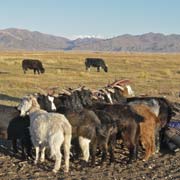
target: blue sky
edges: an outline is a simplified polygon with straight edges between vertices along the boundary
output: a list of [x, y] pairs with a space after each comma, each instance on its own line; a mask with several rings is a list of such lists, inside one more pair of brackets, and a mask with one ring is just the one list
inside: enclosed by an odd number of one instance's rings
[[180, 0], [2, 0], [0, 3], [0, 29], [4, 29], [13, 27], [16, 28], [20, 28], [52, 34], [69, 38], [74, 38], [80, 36], [85, 36], [87, 35], [107, 38], [124, 34], [134, 34], [134, 35], [152, 32], [168, 34], [180, 34]]

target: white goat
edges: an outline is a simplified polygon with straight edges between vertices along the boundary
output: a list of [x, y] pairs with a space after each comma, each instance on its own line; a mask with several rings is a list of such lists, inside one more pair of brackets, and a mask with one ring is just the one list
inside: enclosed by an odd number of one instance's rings
[[36, 155], [34, 163], [37, 164], [39, 158], [39, 154], [40, 148], [41, 146], [41, 154], [40, 161], [43, 162], [45, 158], [45, 150], [46, 146], [50, 146], [51, 156], [55, 156], [55, 163], [53, 171], [55, 173], [60, 169], [62, 156], [60, 149], [61, 149], [62, 144], [64, 145], [65, 167], [65, 172], [69, 172], [69, 162], [70, 150], [72, 131], [71, 125], [64, 115], [57, 113], [49, 113], [45, 111], [40, 109], [39, 105], [35, 97], [31, 95], [30, 95], [23, 98], [21, 103], [19, 104], [18, 109], [22, 113], [19, 115], [23, 116], [27, 113], [29, 113], [30, 121], [30, 131], [32, 142], [35, 148]]

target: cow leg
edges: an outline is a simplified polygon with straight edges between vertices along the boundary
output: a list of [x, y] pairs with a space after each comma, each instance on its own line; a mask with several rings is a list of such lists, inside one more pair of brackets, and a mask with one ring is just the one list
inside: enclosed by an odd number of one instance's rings
[[90, 68], [86, 66], [86, 71], [90, 70], [88, 69]]
[[97, 72], [100, 72], [100, 67], [98, 65], [97, 70]]
[[36, 69], [34, 69], [34, 74], [36, 74]]

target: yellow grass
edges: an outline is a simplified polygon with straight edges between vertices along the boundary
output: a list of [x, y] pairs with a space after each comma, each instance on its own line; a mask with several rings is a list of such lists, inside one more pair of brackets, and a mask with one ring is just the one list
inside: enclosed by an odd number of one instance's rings
[[[0, 52], [0, 104], [16, 105], [18, 102], [12, 100], [12, 97], [20, 98], [25, 95], [34, 92], [39, 92], [38, 88], [44, 88], [53, 87], [66, 88], [70, 87], [74, 88], [80, 85], [84, 85], [93, 88], [98, 89], [115, 80], [120, 79], [129, 79], [133, 82], [131, 85], [136, 94], [136, 95], [145, 94], [157, 96], [165, 96], [171, 100], [178, 101], [178, 94], [180, 91], [180, 54], [155, 54], [133, 53], [119, 53], [97, 52]], [[22, 69], [21, 64], [23, 58], [33, 58], [41, 60], [46, 70], [45, 74], [39, 75], [34, 75], [32, 71], [28, 71], [24, 76]], [[85, 70], [84, 61], [86, 57], [102, 57], [108, 65], [109, 69], [108, 73], [101, 71], [100, 73], [96, 72], [96, 69], [91, 68], [91, 72], [86, 72]]]

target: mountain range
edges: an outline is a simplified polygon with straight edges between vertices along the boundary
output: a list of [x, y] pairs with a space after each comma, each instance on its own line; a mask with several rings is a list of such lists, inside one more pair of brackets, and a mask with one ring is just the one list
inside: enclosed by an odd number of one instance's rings
[[19, 50], [38, 51], [42, 51], [75, 50], [98, 51], [108, 51], [131, 52], [180, 52], [180, 35], [176, 34], [166, 35], [159, 33], [152, 33], [152, 32], [140, 35], [133, 35], [127, 34], [107, 39], [93, 38], [95, 37], [89, 38], [91, 37], [85, 38], [80, 38], [72, 40], [62, 37], [46, 34], [36, 31], [31, 31], [22, 29], [10, 28], [8, 29], [0, 30], [0, 50]]

